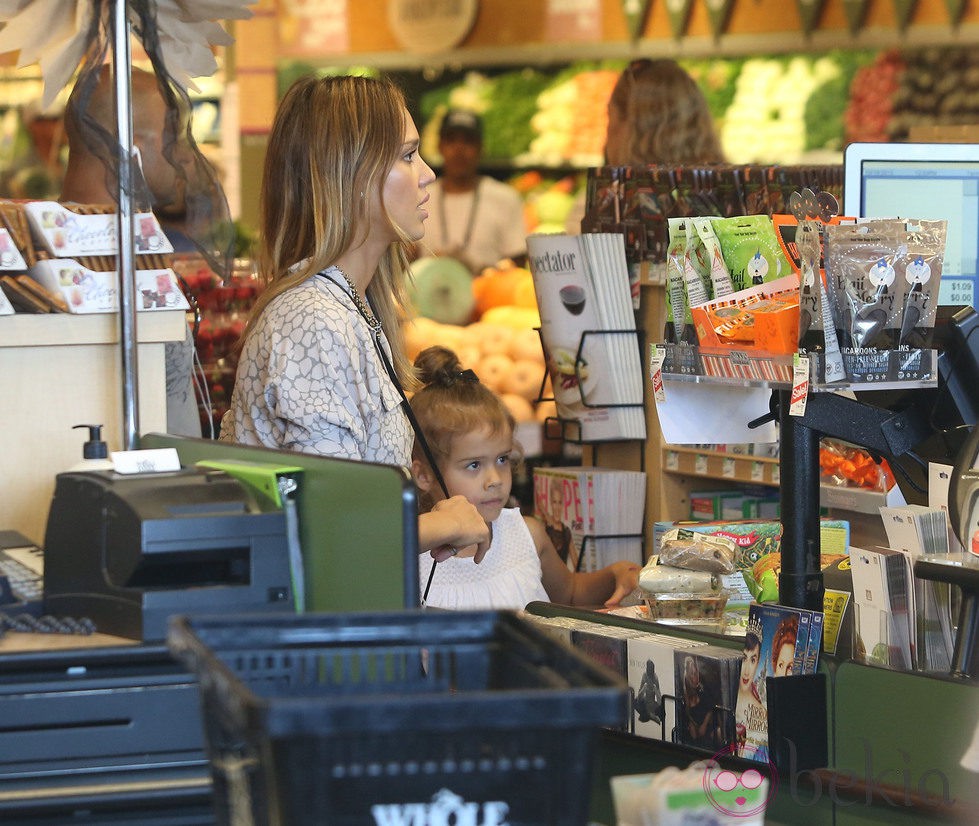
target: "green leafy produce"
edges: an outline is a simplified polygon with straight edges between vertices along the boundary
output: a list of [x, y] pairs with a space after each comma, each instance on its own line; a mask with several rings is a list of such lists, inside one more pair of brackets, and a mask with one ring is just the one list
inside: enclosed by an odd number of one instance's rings
[[703, 92], [712, 116], [717, 120], [723, 120], [734, 97], [738, 78], [744, 61], [736, 58], [682, 61], [681, 64], [696, 81]]
[[806, 103], [805, 114], [806, 150], [823, 149], [838, 150], [843, 148], [845, 137], [844, 114], [851, 84], [858, 69], [871, 63], [875, 54], [868, 52], [837, 51], [827, 56], [838, 67], [838, 72], [812, 91]]
[[484, 114], [484, 157], [497, 160], [513, 158], [527, 151], [534, 136], [531, 120], [537, 109], [537, 97], [549, 84], [551, 79], [548, 75], [533, 69], [525, 69], [502, 74], [494, 79], [489, 107]]

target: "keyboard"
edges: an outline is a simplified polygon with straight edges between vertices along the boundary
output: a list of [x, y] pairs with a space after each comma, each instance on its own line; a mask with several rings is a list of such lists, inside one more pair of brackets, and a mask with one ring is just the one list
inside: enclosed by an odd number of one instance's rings
[[12, 531], [1, 531], [0, 536], [0, 576], [5, 582], [0, 583], [0, 603], [38, 602], [43, 598], [43, 551], [24, 537]]

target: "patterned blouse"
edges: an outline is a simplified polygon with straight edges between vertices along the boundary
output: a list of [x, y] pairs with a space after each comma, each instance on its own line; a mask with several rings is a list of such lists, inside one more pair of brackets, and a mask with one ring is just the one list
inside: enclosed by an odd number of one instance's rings
[[402, 409], [400, 396], [377, 350], [382, 345], [390, 356], [389, 344], [382, 334], [377, 344], [365, 319], [359, 314], [343, 279], [335, 268], [330, 268], [274, 298], [257, 319], [242, 351], [230, 406], [221, 423], [220, 440], [409, 467], [413, 438], [410, 424]]

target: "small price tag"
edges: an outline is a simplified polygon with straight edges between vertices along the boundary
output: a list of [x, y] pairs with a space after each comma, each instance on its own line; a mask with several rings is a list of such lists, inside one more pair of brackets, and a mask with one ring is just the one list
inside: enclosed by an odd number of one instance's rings
[[735, 478], [735, 471], [736, 463], [734, 458], [724, 458], [722, 464], [722, 476], [726, 478]]
[[764, 482], [764, 463], [756, 461], [752, 463], [750, 476], [753, 482]]
[[665, 402], [665, 389], [662, 377], [662, 366], [665, 359], [665, 352], [659, 348], [654, 344], [650, 344], [650, 376], [655, 401], [660, 402]]
[[708, 472], [708, 457], [704, 454], [697, 454], [695, 458], [695, 473], [699, 475], [706, 475]]
[[666, 469], [670, 471], [679, 471], [679, 452], [672, 450], [666, 452], [665, 465]]
[[793, 379], [789, 413], [793, 416], [804, 416], [809, 389], [809, 358], [796, 353], [793, 358]]

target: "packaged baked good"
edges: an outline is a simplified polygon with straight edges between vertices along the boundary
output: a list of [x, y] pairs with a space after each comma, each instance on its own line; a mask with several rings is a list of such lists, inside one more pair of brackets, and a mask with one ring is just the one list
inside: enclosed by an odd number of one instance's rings
[[662, 537], [659, 553], [660, 563], [695, 571], [702, 571], [718, 574], [729, 574], [734, 572], [736, 568], [737, 549], [735, 543], [727, 537], [700, 533], [682, 528], [673, 528]]

